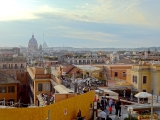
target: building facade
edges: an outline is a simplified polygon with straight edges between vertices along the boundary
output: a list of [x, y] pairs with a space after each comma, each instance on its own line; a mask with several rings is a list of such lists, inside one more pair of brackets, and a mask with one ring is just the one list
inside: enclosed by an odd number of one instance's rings
[[160, 80], [160, 64], [148, 64], [144, 62], [137, 65], [133, 65], [130, 71], [128, 71], [128, 74], [130, 78], [132, 86], [133, 86], [133, 89], [138, 90], [136, 91], [142, 92], [142, 91], [151, 93], [152, 89], [153, 90], [153, 94], [158, 95], [159, 95], [160, 91], [160, 86], [159, 88]]
[[[1, 100], [0, 104], [7, 105], [11, 105], [10, 101], [11, 102], [15, 102], [19, 101], [20, 97], [20, 90], [18, 90], [19, 86], [20, 86], [20, 82], [18, 80], [14, 79], [6, 74], [5, 74], [1, 72], [0, 73], [0, 102]], [[3, 104], [2, 102], [3, 100]]]
[[68, 57], [64, 58], [64, 62], [66, 62], [68, 64], [77, 64], [75, 65], [82, 64], [100, 64], [105, 63], [105, 57], [88, 57], [82, 58], [84, 57], [76, 58], [75, 57], [69, 58], [70, 57], [66, 58]]

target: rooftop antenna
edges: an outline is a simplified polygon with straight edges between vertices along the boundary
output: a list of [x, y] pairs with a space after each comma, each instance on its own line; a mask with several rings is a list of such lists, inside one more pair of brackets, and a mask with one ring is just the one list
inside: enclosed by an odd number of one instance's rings
[[44, 32], [43, 34], [43, 43], [44, 41]]

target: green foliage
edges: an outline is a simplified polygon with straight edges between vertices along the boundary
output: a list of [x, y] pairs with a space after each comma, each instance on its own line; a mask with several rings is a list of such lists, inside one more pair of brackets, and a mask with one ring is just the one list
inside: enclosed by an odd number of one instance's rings
[[71, 74], [67, 74], [66, 76], [67, 78], [71, 78], [73, 76]]
[[84, 76], [81, 74], [77, 74], [76, 77], [81, 78]]
[[107, 81], [100, 77], [97, 79], [103, 83], [105, 83]]
[[117, 53], [122, 54], [123, 54], [127, 51], [117, 51]]
[[54, 60], [58, 60], [58, 58], [53, 56], [46, 56], [46, 54], [43, 58], [48, 60], [52, 60], [50, 61]]

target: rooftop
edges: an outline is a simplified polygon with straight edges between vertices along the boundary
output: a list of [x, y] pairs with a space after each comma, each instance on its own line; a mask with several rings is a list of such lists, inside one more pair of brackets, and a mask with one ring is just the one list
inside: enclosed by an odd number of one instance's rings
[[5, 74], [0, 72], [0, 84], [4, 84], [17, 83], [21, 83], [17, 80], [16, 80]]

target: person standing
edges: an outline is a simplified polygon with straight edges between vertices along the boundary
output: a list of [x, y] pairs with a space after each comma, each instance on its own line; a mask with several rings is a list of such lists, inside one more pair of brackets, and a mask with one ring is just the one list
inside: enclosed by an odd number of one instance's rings
[[104, 97], [102, 97], [101, 102], [102, 109], [106, 110], [104, 109], [106, 109], [106, 105], [107, 103]]
[[115, 115], [119, 116], [118, 115], [118, 103], [117, 102], [119, 101], [115, 101], [115, 111], [116, 109]]
[[100, 116], [101, 120], [106, 120], [106, 111], [105, 113], [103, 108], [101, 112], [100, 111]]
[[99, 98], [97, 101], [97, 108], [100, 109], [100, 103], [101, 105]]
[[109, 106], [112, 107], [113, 105], [113, 101], [111, 97], [109, 101]]
[[116, 107], [116, 116], [117, 114], [120, 118], [121, 116], [121, 102], [119, 98], [118, 101], [117, 100], [115, 107], [116, 105], [115, 109]]

